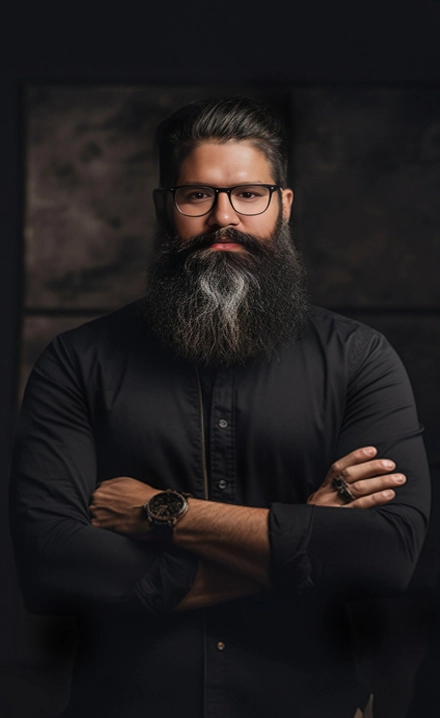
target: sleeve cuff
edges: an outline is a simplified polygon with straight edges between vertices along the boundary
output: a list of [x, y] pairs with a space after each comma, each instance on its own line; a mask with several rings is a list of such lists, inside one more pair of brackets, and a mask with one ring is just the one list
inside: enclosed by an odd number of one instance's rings
[[269, 523], [269, 534], [271, 549], [271, 571], [272, 585], [276, 588], [284, 591], [288, 590], [301, 593], [314, 587], [312, 577], [312, 567], [307, 552], [307, 547], [313, 521], [314, 507], [307, 505], [292, 505], [275, 503], [270, 506]]
[[182, 601], [191, 588], [194, 582], [198, 564], [198, 558], [190, 553], [174, 549], [170, 549], [160, 553], [147, 575], [138, 581], [134, 587], [131, 598], [138, 605], [152, 615], [158, 616], [167, 615]]

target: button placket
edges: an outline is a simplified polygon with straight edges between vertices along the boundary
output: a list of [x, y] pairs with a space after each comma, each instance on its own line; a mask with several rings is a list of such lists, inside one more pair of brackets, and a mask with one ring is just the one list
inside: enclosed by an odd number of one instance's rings
[[235, 471], [235, 443], [234, 434], [233, 401], [234, 379], [231, 370], [220, 370], [217, 375], [212, 397], [211, 434], [211, 472], [212, 486], [220, 501], [234, 501]]

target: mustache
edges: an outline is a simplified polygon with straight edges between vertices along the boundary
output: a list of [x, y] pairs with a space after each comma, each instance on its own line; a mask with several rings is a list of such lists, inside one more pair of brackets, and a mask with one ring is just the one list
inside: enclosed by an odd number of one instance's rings
[[228, 242], [239, 244], [251, 253], [259, 255], [266, 255], [268, 252], [267, 244], [269, 244], [268, 240], [255, 238], [253, 235], [241, 232], [233, 228], [223, 229], [201, 233], [185, 241], [179, 240], [175, 240], [175, 249], [177, 253], [186, 255], [196, 251], [200, 251], [205, 250], [215, 243]]

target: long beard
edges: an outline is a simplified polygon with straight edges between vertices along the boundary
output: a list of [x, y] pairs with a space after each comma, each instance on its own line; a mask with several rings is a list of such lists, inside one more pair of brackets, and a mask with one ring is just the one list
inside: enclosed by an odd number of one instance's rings
[[[254, 358], [270, 357], [277, 348], [296, 339], [306, 323], [308, 304], [305, 287], [305, 274], [302, 262], [294, 246], [288, 225], [280, 220], [270, 237], [261, 239], [231, 229], [202, 234], [184, 241], [161, 234], [158, 238], [161, 248], [149, 270], [144, 306], [147, 318], [164, 343], [178, 354], [191, 361], [211, 366], [229, 366], [233, 364], [244, 364]], [[228, 240], [241, 244], [247, 252], [222, 251], [207, 249], [214, 242], [225, 241], [225, 235]]]

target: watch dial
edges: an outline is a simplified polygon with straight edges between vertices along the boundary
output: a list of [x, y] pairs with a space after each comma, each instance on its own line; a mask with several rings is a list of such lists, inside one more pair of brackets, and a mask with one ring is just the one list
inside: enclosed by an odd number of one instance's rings
[[178, 517], [179, 514], [184, 506], [184, 499], [179, 494], [172, 492], [163, 492], [165, 493], [158, 494], [151, 500], [149, 508], [151, 514], [159, 520], [165, 520]]

